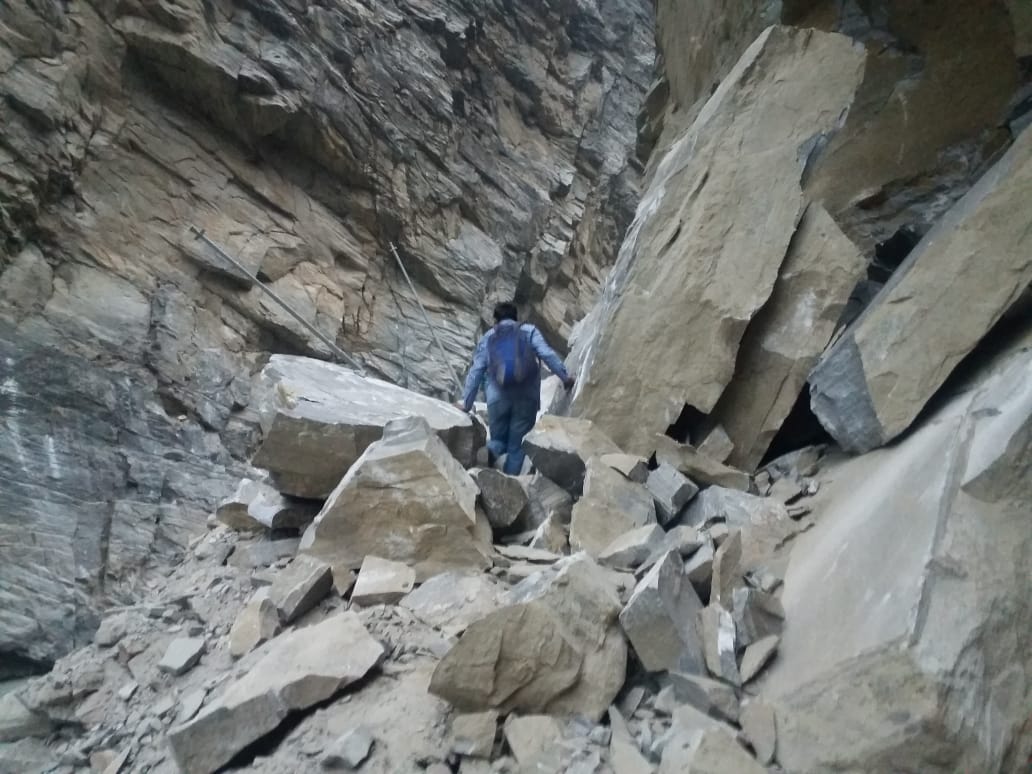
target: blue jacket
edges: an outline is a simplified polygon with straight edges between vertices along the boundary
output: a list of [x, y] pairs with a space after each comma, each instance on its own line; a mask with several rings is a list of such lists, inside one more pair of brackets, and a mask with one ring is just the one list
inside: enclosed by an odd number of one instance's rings
[[[479, 341], [474, 354], [473, 363], [466, 380], [463, 396], [463, 402], [467, 411], [472, 408], [481, 385], [485, 383], [486, 400], [489, 405], [504, 397], [515, 399], [533, 398], [536, 402], [540, 402], [540, 379], [530, 379], [524, 383], [504, 388], [498, 385], [488, 373], [488, 341], [496, 329], [492, 328]], [[529, 337], [531, 344], [539, 359], [544, 362], [551, 371], [565, 381], [569, 376], [562, 361], [549, 345], [535, 326], [524, 322], [519, 328]], [[518, 325], [516, 321], [502, 320], [497, 326]]]

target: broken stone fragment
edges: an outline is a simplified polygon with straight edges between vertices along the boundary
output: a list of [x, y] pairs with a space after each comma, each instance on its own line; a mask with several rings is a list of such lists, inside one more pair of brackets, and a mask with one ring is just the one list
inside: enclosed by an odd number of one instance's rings
[[654, 437], [655, 455], [657, 463], [670, 465], [701, 487], [718, 486], [743, 491], [750, 490], [751, 478], [747, 473], [728, 466], [710, 457], [688, 444], [680, 444], [668, 436], [660, 434]]
[[490, 758], [493, 752], [499, 716], [497, 711], [490, 710], [484, 712], [456, 715], [452, 723], [452, 751], [464, 756]]
[[533, 477], [520, 479], [526, 490], [528, 502], [527, 508], [520, 514], [514, 527], [515, 531], [528, 531], [535, 530], [548, 521], [556, 525], [569, 527], [573, 505], [573, 497], [565, 490], [538, 472]]
[[609, 745], [609, 763], [613, 770], [613, 774], [650, 774], [654, 771], [652, 765], [646, 760], [631, 733], [624, 718], [616, 707], [611, 707], [608, 711], [610, 723], [611, 735]]
[[783, 504], [775, 500], [760, 497], [739, 491], [717, 486], [713, 486], [699, 493], [688, 506], [683, 516], [684, 523], [693, 526], [702, 527], [716, 521], [725, 521], [731, 528], [740, 528], [763, 524], [788, 518], [788, 513]]
[[283, 559], [290, 559], [296, 555], [300, 542], [296, 537], [277, 540], [259, 540], [251, 543], [239, 542], [228, 560], [229, 564], [240, 569], [247, 570], [270, 566]]
[[173, 640], [168, 646], [158, 666], [161, 671], [177, 676], [184, 674], [195, 666], [199, 661], [205, 650], [205, 641], [203, 637], [180, 637]]
[[661, 462], [657, 468], [649, 472], [646, 486], [656, 503], [657, 516], [661, 524], [666, 524], [676, 518], [683, 508], [699, 491], [696, 485], [672, 466]]
[[519, 545], [498, 545], [494, 548], [500, 555], [506, 559], [519, 562], [528, 562], [540, 564], [552, 564], [559, 560], [561, 556], [553, 552]]
[[715, 554], [713, 542], [707, 537], [702, 546], [696, 551], [691, 556], [685, 563], [685, 574], [701, 596], [708, 596], [710, 592], [713, 562]]
[[181, 723], [185, 722], [193, 718], [201, 708], [207, 695], [207, 689], [201, 688], [190, 692], [184, 695], [179, 704], [179, 709], [176, 720]]
[[766, 774], [765, 768], [761, 765], [739, 745], [734, 736], [723, 728], [712, 728], [692, 733], [680, 733], [668, 743], [664, 749], [658, 774], [683, 774], [687, 772], [694, 774], [727, 774], [731, 772], [738, 774]]
[[326, 498], [369, 446], [380, 439], [387, 423], [404, 417], [421, 417], [464, 467], [472, 466], [476, 448], [480, 447], [476, 426], [468, 415], [444, 402], [418, 394], [373, 377], [363, 377], [345, 367], [305, 357], [273, 355], [259, 377], [255, 399], [264, 434], [262, 444], [252, 461], [255, 466], [269, 470], [275, 486], [282, 492], [302, 497]]
[[232, 684], [192, 720], [169, 730], [168, 740], [177, 765], [184, 774], [210, 774], [232, 760], [238, 752], [275, 729], [290, 713], [305, 709], [333, 696], [347, 686], [363, 677], [383, 657], [383, 647], [370, 636], [354, 612], [335, 614], [320, 623], [279, 636], [245, 675]]
[[603, 454], [600, 458], [603, 463], [610, 466], [635, 483], [645, 484], [649, 475], [648, 462], [644, 457], [620, 453], [618, 454]]
[[527, 506], [528, 498], [526, 490], [519, 479], [490, 468], [483, 468], [470, 471], [480, 491], [480, 502], [493, 530], [502, 533], [512, 528], [519, 516]]
[[737, 640], [734, 619], [730, 612], [716, 604], [710, 604], [699, 613], [699, 623], [707, 669], [712, 675], [733, 685], [741, 685], [741, 678], [737, 663]]
[[532, 715], [524, 716], [510, 715], [505, 721], [503, 729], [504, 736], [509, 748], [517, 762], [523, 770], [536, 770], [540, 760], [549, 754], [562, 737], [562, 728], [555, 718], [545, 715]]
[[644, 486], [631, 482], [614, 469], [601, 462], [599, 458], [590, 458], [587, 463], [583, 496], [573, 507], [570, 532], [570, 546], [576, 550], [586, 551], [593, 556], [598, 556], [614, 540], [627, 532], [656, 522], [656, 507], [652, 496]]
[[564, 554], [568, 552], [569, 546], [569, 538], [568, 527], [561, 524], [554, 518], [550, 517], [535, 530], [528, 545], [530, 548], [547, 551], [556, 554]]
[[741, 567], [742, 555], [742, 538], [740, 530], [735, 530], [729, 537], [720, 544], [714, 555], [710, 602], [719, 604], [725, 608], [731, 608], [733, 604], [732, 595], [736, 587], [741, 585], [743, 580]]
[[769, 635], [754, 642], [747, 647], [743, 655], [740, 668], [742, 684], [746, 684], [756, 676], [772, 659], [780, 643], [780, 637], [776, 635]]
[[368, 729], [363, 726], [359, 726], [346, 732], [335, 740], [323, 755], [320, 762], [323, 768], [355, 770], [359, 768], [371, 754], [374, 743], [374, 738]]
[[581, 496], [585, 482], [586, 466], [589, 459], [603, 455], [622, 453], [615, 443], [589, 421], [545, 414], [537, 423], [535, 427], [524, 439], [524, 449], [538, 471], [575, 497]]
[[700, 636], [697, 627], [697, 614], [703, 607], [691, 584], [684, 574], [682, 561], [677, 551], [670, 551], [638, 584], [620, 615], [620, 623], [645, 669], [649, 671], [675, 670], [693, 673], [704, 673], [705, 665]]
[[221, 502], [216, 511], [217, 520], [236, 530], [296, 529], [305, 527], [313, 520], [320, 507], [320, 503], [286, 496], [264, 482], [251, 479], [242, 479], [234, 494]]
[[774, 709], [759, 699], [752, 699], [741, 707], [739, 719], [743, 734], [752, 747], [758, 761], [764, 765], [768, 765], [775, 759], [777, 743], [776, 721]]
[[502, 591], [501, 587], [487, 575], [450, 572], [432, 577], [399, 601], [399, 605], [413, 612], [416, 616], [429, 625], [437, 627], [449, 635], [457, 635], [466, 629], [472, 622], [489, 614], [497, 609]]
[[642, 564], [665, 545], [666, 534], [658, 524], [652, 524], [630, 531], [617, 538], [600, 553], [599, 560], [601, 564], [616, 568], [635, 568]]
[[780, 601], [775, 597], [757, 589], [743, 587], [735, 590], [733, 594], [733, 614], [739, 647], [746, 647], [767, 637], [780, 634], [784, 625], [785, 613]]
[[279, 612], [281, 620], [284, 624], [290, 623], [311, 609], [329, 592], [332, 585], [332, 577], [329, 565], [311, 556], [299, 555], [285, 568], [279, 572], [268, 590], [268, 597]]
[[280, 629], [280, 617], [276, 606], [269, 597], [269, 587], [262, 587], [255, 592], [235, 619], [229, 633], [229, 648], [231, 656], [238, 658], [251, 651], [260, 644], [274, 638]]
[[488, 566], [487, 549], [478, 539], [476, 503], [477, 489], [471, 478], [423, 418], [411, 417], [387, 423], [382, 439], [370, 445], [331, 494], [321, 512], [302, 538], [301, 551], [327, 561], [336, 573], [358, 569], [368, 554], [404, 563], [416, 570], [417, 582], [446, 570], [466, 568], [483, 569]]
[[415, 584], [415, 572], [407, 565], [373, 556], [367, 556], [363, 562], [353, 589], [351, 599], [354, 604], [368, 606], [379, 604], [394, 604], [411, 591]]
[[719, 463], [726, 463], [736, 449], [734, 443], [723, 426], [718, 424], [708, 433], [702, 441], [697, 444], [697, 449], [700, 454]]
[[674, 698], [679, 702], [689, 704], [704, 713], [734, 723], [738, 721], [739, 711], [739, 701], [734, 688], [728, 683], [699, 675], [670, 672], [665, 679], [673, 691]]

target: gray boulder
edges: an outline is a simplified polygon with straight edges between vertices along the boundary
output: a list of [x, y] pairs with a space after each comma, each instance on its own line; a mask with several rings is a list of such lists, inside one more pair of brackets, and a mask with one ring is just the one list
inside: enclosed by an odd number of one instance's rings
[[653, 497], [645, 487], [629, 480], [620, 473], [596, 457], [588, 460], [583, 495], [573, 507], [570, 529], [570, 545], [576, 550], [583, 550], [595, 556], [606, 550], [613, 540], [630, 531], [656, 523], [656, 507]]
[[585, 482], [586, 466], [589, 459], [602, 455], [621, 453], [620, 449], [600, 430], [589, 421], [549, 415], [545, 415], [539, 420], [534, 428], [524, 439], [524, 449], [538, 471], [575, 497], [581, 494]]

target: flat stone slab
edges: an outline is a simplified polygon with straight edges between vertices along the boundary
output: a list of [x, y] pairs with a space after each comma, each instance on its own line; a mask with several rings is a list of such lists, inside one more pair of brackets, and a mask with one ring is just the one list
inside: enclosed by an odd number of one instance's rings
[[587, 461], [593, 457], [621, 452], [617, 445], [592, 423], [583, 419], [545, 415], [539, 420], [534, 428], [524, 439], [524, 449], [538, 471], [575, 497], [579, 496], [583, 489]]
[[333, 583], [330, 566], [324, 562], [307, 555], [299, 555], [285, 568], [278, 573], [268, 592], [269, 599], [279, 612], [282, 623], [289, 623], [302, 615], [313, 607], [329, 593]]
[[363, 562], [353, 589], [351, 599], [354, 604], [366, 606], [380, 604], [394, 604], [411, 591], [415, 584], [416, 575], [414, 570], [403, 563], [387, 560], [368, 555]]
[[424, 396], [372, 377], [364, 377], [345, 367], [306, 357], [273, 355], [259, 376], [255, 392], [264, 435], [262, 443], [252, 461], [255, 466], [268, 470], [276, 487], [282, 492], [302, 497], [326, 498], [368, 446], [380, 439], [387, 422], [409, 416], [423, 417], [463, 466], [472, 467], [476, 450], [481, 444], [475, 424], [468, 415], [445, 402]]
[[195, 666], [199, 661], [205, 650], [206, 643], [204, 637], [180, 637], [173, 640], [168, 646], [164, 655], [157, 667], [162, 671], [177, 676], [184, 674]]
[[409, 610], [426, 623], [439, 628], [448, 635], [456, 635], [465, 630], [470, 624], [496, 610], [500, 604], [499, 599], [503, 591], [500, 585], [485, 575], [456, 572], [449, 572], [432, 577], [401, 599], [398, 604]]

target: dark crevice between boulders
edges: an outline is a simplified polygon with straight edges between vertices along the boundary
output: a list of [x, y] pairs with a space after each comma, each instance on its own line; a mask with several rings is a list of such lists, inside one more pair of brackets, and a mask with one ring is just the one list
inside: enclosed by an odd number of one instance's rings
[[0, 681], [10, 680], [41, 675], [50, 672], [54, 665], [54, 661], [35, 660], [16, 653], [5, 651], [0, 651]]
[[808, 446], [834, 442], [810, 408], [810, 391], [808, 383], [797, 397], [796, 402], [773, 439], [757, 469], [785, 454]]
[[694, 439], [701, 439], [708, 427], [709, 416], [690, 404], [686, 403], [677, 419], [666, 429], [665, 434], [680, 443], [692, 443]]

